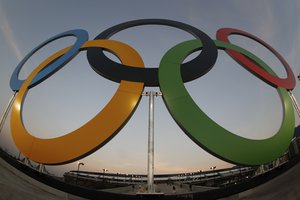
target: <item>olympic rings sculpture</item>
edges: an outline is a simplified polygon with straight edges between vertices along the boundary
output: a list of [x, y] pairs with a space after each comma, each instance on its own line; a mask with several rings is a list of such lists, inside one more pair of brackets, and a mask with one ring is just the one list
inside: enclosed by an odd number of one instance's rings
[[[102, 32], [93, 40], [88, 41], [88, 33], [83, 30], [72, 30], [57, 35], [47, 40], [35, 48], [22, 60], [13, 73], [10, 82], [11, 89], [17, 92], [15, 101], [12, 107], [11, 122], [11, 131], [15, 144], [24, 155], [35, 162], [52, 165], [69, 163], [92, 153], [103, 146], [119, 132], [133, 114], [141, 98], [144, 86], [159, 86], [163, 94], [164, 101], [172, 117], [186, 134], [197, 144], [213, 155], [229, 162], [244, 165], [258, 165], [272, 161], [282, 155], [289, 145], [293, 136], [295, 120], [292, 102], [288, 94], [288, 90], [292, 90], [296, 85], [295, 77], [289, 65], [280, 54], [264, 41], [249, 33], [237, 29], [225, 28], [217, 30], [217, 40], [213, 40], [206, 34], [194, 27], [180, 22], [162, 19], [145, 19], [126, 22], [112, 27]], [[257, 140], [244, 138], [228, 131], [208, 117], [195, 103], [184, 86], [184, 82], [193, 80], [202, 76], [209, 72], [216, 62], [218, 49], [224, 50], [241, 65], [262, 80], [276, 88], [281, 99], [284, 113], [282, 123], [277, 133], [267, 139]], [[49, 139], [43, 139], [33, 136], [25, 129], [22, 119], [22, 108], [27, 91], [58, 71], [78, 53], [87, 49], [87, 58], [92, 68], [100, 75], [121, 84], [115, 94], [106, 106], [96, 116], [81, 127], [63, 136]], [[118, 41], [108, 40], [110, 36], [122, 30], [135, 26], [147, 25], [150, 24], [170, 26], [184, 30], [194, 35], [196, 39], [180, 43], [169, 50], [163, 57], [158, 68], [145, 68], [142, 59], [134, 49], [127, 45]], [[282, 63], [287, 73], [287, 78], [283, 79], [279, 78], [271, 68], [259, 58], [248, 51], [231, 43], [227, 37], [232, 34], [238, 34], [257, 41], [271, 51]], [[46, 59], [30, 74], [26, 80], [19, 80], [18, 75], [25, 62], [38, 50], [52, 41], [66, 36], [75, 36], [77, 39], [74, 45], [60, 50]], [[120, 59], [122, 64], [112, 61], [103, 54], [104, 49], [114, 54]], [[198, 50], [202, 50], [200, 54], [190, 62], [182, 64], [183, 60], [190, 54]]]

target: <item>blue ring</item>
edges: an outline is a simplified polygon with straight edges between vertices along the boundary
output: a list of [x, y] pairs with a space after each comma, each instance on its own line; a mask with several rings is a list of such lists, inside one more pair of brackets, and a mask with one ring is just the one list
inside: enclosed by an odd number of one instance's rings
[[56, 60], [43, 70], [37, 74], [37, 75], [32, 81], [28, 87], [29, 88], [31, 88], [35, 86], [40, 83], [53, 74], [58, 70], [68, 61], [79, 52], [79, 50], [84, 43], [88, 40], [88, 32], [84, 30], [80, 29], [77, 29], [73, 30], [67, 31], [50, 38], [39, 45], [23, 58], [14, 71], [11, 77], [10, 82], [10, 86], [13, 91], [19, 91], [24, 81], [25, 80], [19, 80], [18, 77], [20, 71], [23, 66], [28, 59], [37, 51], [49, 43], [60, 38], [70, 36], [75, 36], [77, 39], [75, 43], [69, 51], [65, 54]]

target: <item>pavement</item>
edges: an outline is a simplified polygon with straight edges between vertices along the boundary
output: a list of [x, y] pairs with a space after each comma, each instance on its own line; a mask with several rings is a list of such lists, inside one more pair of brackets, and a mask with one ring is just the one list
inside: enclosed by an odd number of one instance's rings
[[[180, 184], [169, 184], [163, 183], [161, 184], [155, 184], [155, 191], [158, 193], [162, 193], [165, 195], [184, 194], [189, 194], [192, 192], [200, 192], [209, 190], [216, 189], [212, 187], [192, 186], [192, 190], [191, 191], [188, 184], [184, 184], [180, 186]], [[146, 191], [146, 185], [142, 185], [144, 186], [136, 186], [133, 188], [132, 186], [118, 187], [120, 188], [104, 189], [100, 191], [104, 191], [114, 193], [119, 193], [123, 194], [136, 195], [137, 193], [141, 193], [141, 194]], [[175, 189], [174, 191], [173, 187], [174, 185]]]
[[72, 195], [65, 193], [47, 186], [23, 174], [8, 164], [0, 157], [0, 200], [65, 200], [69, 199], [72, 200], [85, 200], [82, 198], [76, 197]]

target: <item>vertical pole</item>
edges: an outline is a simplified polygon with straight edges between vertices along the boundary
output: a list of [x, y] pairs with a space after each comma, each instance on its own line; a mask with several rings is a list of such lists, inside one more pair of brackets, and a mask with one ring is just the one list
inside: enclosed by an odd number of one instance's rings
[[154, 193], [154, 93], [155, 92], [151, 91], [149, 93], [149, 113], [148, 132], [148, 183], [148, 193]]
[[155, 193], [154, 184], [154, 96], [162, 96], [162, 93], [160, 92], [149, 91], [151, 92], [146, 92], [141, 95], [145, 96], [149, 96], [149, 110], [148, 129], [148, 154], [147, 173], [147, 181], [148, 191], [146, 192], [150, 193], [148, 194]]
[[15, 99], [17, 92], [14, 92], [14, 93], [9, 102], [3, 115], [1, 119], [0, 126], [0, 134], [1, 132], [3, 127], [9, 112], [15, 100]]

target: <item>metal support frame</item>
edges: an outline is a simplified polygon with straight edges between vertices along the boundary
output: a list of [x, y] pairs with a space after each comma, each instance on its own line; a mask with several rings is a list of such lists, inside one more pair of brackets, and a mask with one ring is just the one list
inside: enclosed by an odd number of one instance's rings
[[155, 193], [154, 182], [154, 96], [162, 96], [162, 94], [163, 93], [159, 92], [149, 91], [151, 92], [147, 92], [143, 93], [143, 96], [149, 96], [149, 112], [148, 131], [148, 160], [147, 175], [147, 179], [148, 193]]
[[45, 167], [43, 164], [39, 164], [38, 169], [39, 172], [41, 173], [45, 173], [46, 172]]
[[297, 143], [297, 139], [298, 138], [294, 137], [291, 143], [295, 152], [295, 154], [299, 154], [299, 148]]
[[292, 92], [293, 91], [289, 91], [289, 94], [294, 106], [297, 113], [300, 118], [300, 107], [295, 97]]
[[0, 126], [0, 133], [1, 133], [5, 122], [9, 112], [15, 100], [17, 92], [14, 92], [14, 93], [9, 102], [3, 115], [1, 119]]
[[30, 161], [26, 156], [24, 159], [24, 165], [29, 166], [30, 166]]

